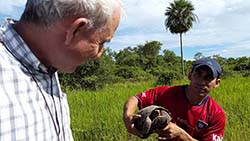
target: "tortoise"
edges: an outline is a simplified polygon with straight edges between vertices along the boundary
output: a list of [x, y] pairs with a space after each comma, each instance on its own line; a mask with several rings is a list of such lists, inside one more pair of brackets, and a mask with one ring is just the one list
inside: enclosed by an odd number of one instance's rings
[[162, 129], [167, 126], [168, 123], [172, 120], [171, 113], [165, 108], [160, 106], [154, 105], [150, 105], [140, 110], [137, 114], [142, 116], [139, 118], [135, 119], [134, 124], [136, 129], [142, 133], [142, 137], [139, 138], [145, 139], [149, 137], [152, 133], [155, 133], [155, 130], [158, 129]]

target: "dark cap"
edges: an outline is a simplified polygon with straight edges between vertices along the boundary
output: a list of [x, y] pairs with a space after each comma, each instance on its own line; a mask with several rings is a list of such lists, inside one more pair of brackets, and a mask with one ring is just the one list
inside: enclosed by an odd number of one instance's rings
[[222, 71], [221, 67], [214, 59], [208, 58], [201, 58], [203, 59], [196, 60], [193, 65], [192, 70], [193, 71], [197, 69], [198, 67], [203, 66], [208, 66], [211, 70], [213, 74], [213, 78], [217, 78], [221, 75]]

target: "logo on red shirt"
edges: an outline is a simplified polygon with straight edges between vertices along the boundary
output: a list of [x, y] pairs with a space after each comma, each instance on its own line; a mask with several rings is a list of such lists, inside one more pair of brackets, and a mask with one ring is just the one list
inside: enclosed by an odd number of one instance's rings
[[215, 134], [212, 135], [212, 140], [215, 141], [222, 141], [223, 139], [223, 137]]

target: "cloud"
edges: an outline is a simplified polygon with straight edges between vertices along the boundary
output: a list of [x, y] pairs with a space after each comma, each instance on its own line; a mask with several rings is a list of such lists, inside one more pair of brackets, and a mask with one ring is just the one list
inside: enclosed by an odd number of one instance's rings
[[[212, 50], [209, 51], [210, 54], [217, 54], [219, 53], [224, 56], [233, 57], [245, 56], [249, 56], [250, 46], [249, 47], [250, 41], [250, 40], [244, 40], [238, 43], [233, 44], [229, 44], [229, 45], [220, 50], [220, 52], [216, 51], [216, 48]], [[243, 53], [243, 52], [247, 52], [248, 53]]]
[[26, 0], [1, 0], [0, 3], [0, 15], [6, 16], [14, 18], [19, 18], [20, 16], [20, 11], [22, 11], [26, 2]]
[[[183, 35], [183, 44], [186, 50], [193, 53], [200, 52], [208, 55], [219, 54], [225, 57], [250, 56], [249, 52], [250, 52], [249, 44], [250, 38], [250, 27], [249, 29], [250, 21], [250, 3], [246, 0], [191, 0], [191, 1], [195, 8], [194, 12], [199, 18], [199, 22], [193, 24], [193, 28]], [[111, 43], [108, 44], [112, 49], [117, 51], [129, 46], [134, 47], [140, 44], [143, 44], [147, 41], [157, 40], [163, 43], [162, 49], [179, 50], [179, 36], [171, 33], [165, 29], [164, 24], [165, 17], [164, 14], [165, 10], [173, 0], [123, 0], [124, 4], [124, 9], [126, 14], [122, 19], [114, 38]], [[20, 14], [24, 7], [26, 0], [0, 0], [0, 16], [7, 16], [15, 18], [19, 18]], [[194, 54], [187, 54], [187, 56], [191, 56]]]
[[[250, 28], [247, 27], [250, 25], [250, 3], [245, 0], [191, 0], [195, 8], [194, 12], [199, 18], [199, 22], [193, 24], [193, 28], [184, 35], [183, 39], [185, 48], [198, 52], [208, 48], [211, 51], [203, 52], [209, 55], [213, 55], [213, 53], [219, 54], [225, 57], [236, 56], [249, 56], [250, 49], [249, 48], [249, 42], [243, 41], [241, 40], [250, 40]], [[170, 0], [135, 0], [124, 0], [124, 8], [127, 15], [122, 21], [121, 25], [118, 29], [118, 33], [114, 38], [113, 42], [116, 47], [115, 50], [129, 46], [134, 46], [138, 44], [142, 44], [149, 40], [155, 40], [163, 42], [163, 49], [172, 49], [179, 48], [179, 40], [178, 35], [173, 35], [167, 31], [164, 26], [164, 19], [165, 21], [164, 13], [166, 8], [169, 4]]]

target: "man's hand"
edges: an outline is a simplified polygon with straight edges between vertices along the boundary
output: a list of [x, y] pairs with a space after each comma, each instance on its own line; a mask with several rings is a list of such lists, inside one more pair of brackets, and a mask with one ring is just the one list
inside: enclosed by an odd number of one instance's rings
[[159, 134], [159, 137], [168, 139], [172, 139], [178, 137], [182, 134], [183, 130], [175, 124], [171, 122], [164, 128], [165, 129], [155, 131]]
[[126, 117], [125, 115], [123, 119], [128, 132], [139, 137], [142, 137], [142, 134], [135, 128], [134, 123], [135, 119], [141, 118], [141, 115], [135, 114], [131, 115], [127, 115]]
[[163, 139], [165, 140], [172, 139], [176, 138], [174, 139], [179, 139], [183, 141], [197, 141], [197, 140], [193, 138], [185, 131], [174, 123], [170, 122], [164, 129], [155, 131], [159, 134], [159, 139]]

